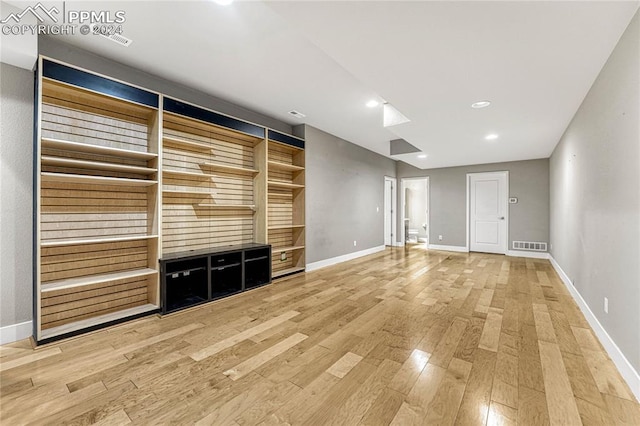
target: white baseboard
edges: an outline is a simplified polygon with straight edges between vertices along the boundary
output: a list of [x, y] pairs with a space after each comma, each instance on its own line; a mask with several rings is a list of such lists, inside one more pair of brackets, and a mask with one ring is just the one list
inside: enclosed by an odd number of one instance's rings
[[392, 246], [399, 247], [403, 247], [406, 245], [402, 242], [393, 242]]
[[438, 245], [434, 244], [429, 244], [428, 247], [429, 249], [447, 251], [468, 253], [469, 251], [470, 250], [466, 247], [460, 246]]
[[506, 254], [507, 256], [518, 257], [530, 258], [541, 259], [549, 259], [550, 257], [549, 253], [545, 252], [524, 251], [520, 250], [507, 250]]
[[0, 328], [0, 345], [11, 343], [30, 337], [32, 334], [32, 329], [33, 325], [31, 320], [26, 322], [24, 322], [3, 327]]
[[310, 263], [306, 265], [306, 272], [310, 272], [319, 269], [337, 264], [375, 253], [385, 250], [386, 246], [383, 245], [363, 250], [332, 258]]
[[571, 280], [554, 258], [550, 254], [549, 259], [552, 265], [569, 291], [601, 343], [612, 360], [623, 378], [629, 386], [638, 401], [640, 401], [640, 375], [630, 363], [604, 328], [600, 323], [578, 291], [573, 285]]

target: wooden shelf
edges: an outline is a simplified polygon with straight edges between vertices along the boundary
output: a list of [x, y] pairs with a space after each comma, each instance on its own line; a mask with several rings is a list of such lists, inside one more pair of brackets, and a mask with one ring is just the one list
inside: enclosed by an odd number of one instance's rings
[[151, 186], [157, 184], [157, 181], [153, 180], [108, 177], [88, 175], [82, 175], [47, 172], [42, 172], [41, 175], [42, 179], [52, 182], [77, 183], [80, 184], [108, 185], [117, 186]]
[[182, 177], [190, 177], [197, 178], [205, 180], [212, 178], [215, 175], [200, 173], [183, 171], [171, 170], [164, 170], [163, 168], [163, 175], [166, 175]]
[[49, 156], [42, 156], [41, 160], [42, 166], [54, 166], [72, 168], [77, 168], [95, 170], [119, 172], [145, 175], [149, 175], [157, 172], [157, 169], [153, 168], [144, 167], [121, 164], [92, 161]]
[[148, 268], [134, 270], [103, 274], [86, 276], [75, 278], [60, 280], [44, 283], [41, 284], [41, 292], [47, 292], [64, 289], [87, 286], [107, 282], [153, 275], [158, 273], [158, 271]]
[[278, 278], [278, 277], [286, 275], [305, 271], [305, 267], [294, 267], [292, 268], [288, 268], [283, 270], [277, 271], [273, 273], [272, 278]]
[[168, 136], [163, 136], [163, 140], [165, 144], [182, 147], [186, 147], [204, 151], [211, 151], [213, 150], [212, 146], [207, 144]]
[[301, 189], [305, 187], [304, 185], [295, 184], [286, 182], [272, 181], [268, 181], [269, 188], [270, 187], [276, 188], [297, 189]]
[[41, 242], [41, 247], [55, 247], [76, 245], [85, 244], [93, 244], [106, 243], [130, 241], [143, 240], [158, 238], [158, 235], [139, 235], [137, 236], [101, 237], [80, 239], [57, 240], [51, 241], [45, 241]]
[[206, 162], [201, 164], [202, 167], [214, 170], [224, 171], [229, 172], [247, 174], [254, 174], [258, 173], [258, 170], [247, 168], [220, 164], [214, 163]]
[[77, 331], [102, 324], [127, 318], [158, 310], [159, 306], [152, 304], [145, 304], [143, 305], [134, 307], [102, 315], [47, 329], [41, 331], [41, 337], [42, 340]]
[[287, 192], [269, 192], [268, 195], [268, 197], [279, 198], [293, 198], [293, 194], [291, 192], [285, 193]]
[[301, 250], [305, 248], [305, 246], [290, 246], [292, 247], [273, 248], [272, 249], [272, 253], [280, 253], [290, 251]]
[[41, 143], [43, 148], [47, 148], [103, 155], [114, 156], [123, 158], [143, 160], [149, 160], [158, 157], [158, 155], [153, 153], [108, 147], [91, 144], [70, 141], [47, 138], [42, 138]]
[[204, 203], [200, 203], [196, 205], [199, 207], [205, 208], [220, 209], [245, 210], [243, 209], [255, 210], [255, 205], [230, 204], [224, 204]]
[[274, 161], [268, 161], [268, 166], [271, 168], [279, 170], [293, 171], [293, 172], [306, 170], [305, 169], [305, 167]]
[[304, 225], [280, 225], [278, 226], [270, 226], [269, 225], [268, 230], [282, 230], [286, 229], [303, 228], [306, 226]]
[[209, 197], [213, 195], [212, 193], [208, 192], [199, 191], [181, 190], [163, 190], [162, 192], [166, 194], [170, 194], [180, 196], [198, 196]]

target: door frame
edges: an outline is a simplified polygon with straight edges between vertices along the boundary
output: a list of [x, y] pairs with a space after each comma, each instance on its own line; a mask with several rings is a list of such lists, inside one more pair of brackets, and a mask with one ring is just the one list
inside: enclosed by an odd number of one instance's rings
[[430, 205], [430, 181], [429, 176], [423, 176], [423, 177], [401, 178], [401, 198], [402, 230], [402, 236], [401, 243], [403, 247], [406, 243], [404, 231], [405, 205], [405, 182], [410, 181], [422, 180], [426, 181], [426, 199], [427, 213], [426, 217], [427, 231], [427, 247], [431, 244], [430, 235], [430, 216], [431, 212]]
[[[398, 245], [397, 238], [397, 177], [384, 176], [383, 193], [383, 220], [389, 206], [391, 208], [391, 230], [392, 234], [391, 243], [391, 247]], [[385, 195], [387, 181], [391, 182], [392, 186], [391, 201], [391, 206], [386, 205], [386, 193]], [[385, 243], [386, 235], [384, 235], [385, 231], [385, 227], [383, 222], [383, 245], [387, 245]]]
[[471, 176], [475, 175], [492, 174], [501, 173], [505, 175], [506, 180], [505, 201], [504, 199], [505, 207], [505, 224], [506, 230], [504, 238], [505, 238], [505, 256], [509, 250], [509, 202], [510, 186], [509, 171], [505, 170], [499, 170], [497, 171], [491, 171], [468, 173], [466, 175], [466, 247], [466, 251], [470, 253], [470, 222], [471, 216], [470, 211], [471, 205], [470, 201], [471, 197]]

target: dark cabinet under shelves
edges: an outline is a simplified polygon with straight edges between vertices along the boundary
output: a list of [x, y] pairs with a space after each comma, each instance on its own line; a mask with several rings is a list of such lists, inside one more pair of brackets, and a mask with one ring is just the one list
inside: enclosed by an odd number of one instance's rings
[[271, 280], [271, 263], [270, 248], [260, 248], [262, 249], [248, 250], [245, 253], [244, 265], [245, 277], [245, 288], [254, 288], [269, 283]]
[[211, 298], [215, 299], [233, 294], [243, 290], [243, 283], [242, 252], [234, 252], [223, 255], [211, 256]]
[[176, 311], [267, 284], [271, 282], [271, 249], [269, 245], [255, 244], [247, 244], [239, 246], [232, 246], [216, 249], [202, 250], [171, 254], [160, 260], [160, 264], [162, 276], [161, 295], [163, 314]]

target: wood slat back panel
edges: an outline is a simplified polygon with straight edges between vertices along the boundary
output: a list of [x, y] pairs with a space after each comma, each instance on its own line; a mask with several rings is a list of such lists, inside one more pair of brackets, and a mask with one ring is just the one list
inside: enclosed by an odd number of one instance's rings
[[273, 249], [285, 247], [290, 247], [294, 245], [293, 232], [291, 229], [280, 229], [278, 230], [270, 230], [268, 236], [269, 234], [269, 241]]
[[171, 114], [165, 114], [163, 136], [180, 140], [190, 141], [210, 146], [210, 150], [173, 145], [169, 142], [163, 145], [163, 170], [194, 173], [200, 176], [187, 176], [167, 173], [163, 174], [163, 190], [168, 191], [186, 191], [181, 194], [166, 191], [163, 195], [163, 253], [167, 254], [176, 252], [254, 242], [254, 228], [253, 211], [246, 209], [222, 209], [200, 206], [200, 204], [243, 205], [254, 205], [254, 184], [252, 175], [208, 167], [205, 163], [209, 163], [251, 169], [255, 168], [254, 146], [258, 139]]
[[46, 242], [75, 238], [87, 238], [132, 235], [143, 235], [147, 233], [148, 209], [148, 193], [146, 188], [119, 186], [107, 186], [76, 184], [69, 184], [43, 181], [41, 185], [41, 241]]
[[270, 191], [270, 195], [268, 199], [268, 227], [290, 225], [293, 223], [293, 202], [292, 197], [279, 196], [287, 193], [291, 194], [292, 191], [280, 190], [277, 195], [273, 195], [273, 192]]
[[280, 252], [272, 257], [272, 273], [275, 274], [280, 271], [291, 268], [294, 266], [293, 256], [293, 252], [289, 251], [290, 252], [286, 252], [286, 260], [282, 261]]
[[189, 134], [194, 135], [208, 135], [213, 133], [219, 138], [224, 140], [241, 141], [245, 141], [255, 143], [261, 140], [261, 139], [255, 136], [244, 134], [231, 129], [226, 128], [175, 114], [165, 112], [164, 117], [165, 127], [184, 131]]
[[46, 247], [41, 249], [41, 279], [43, 283], [58, 280], [143, 268], [148, 266], [148, 252], [147, 241], [141, 240], [113, 243], [104, 243], [57, 247]]
[[41, 128], [43, 137], [136, 151], [147, 152], [149, 135], [148, 124], [154, 111], [122, 101], [109, 99], [83, 91], [79, 91], [46, 80], [43, 84], [43, 98]]
[[294, 164], [293, 159], [294, 150], [286, 147], [281, 144], [273, 142], [269, 143], [268, 156], [268, 160], [286, 164]]
[[45, 329], [81, 320], [128, 308], [146, 304], [148, 299], [147, 295], [149, 282], [148, 278], [131, 278], [99, 284], [48, 293], [44, 293], [42, 299], [42, 328]]

